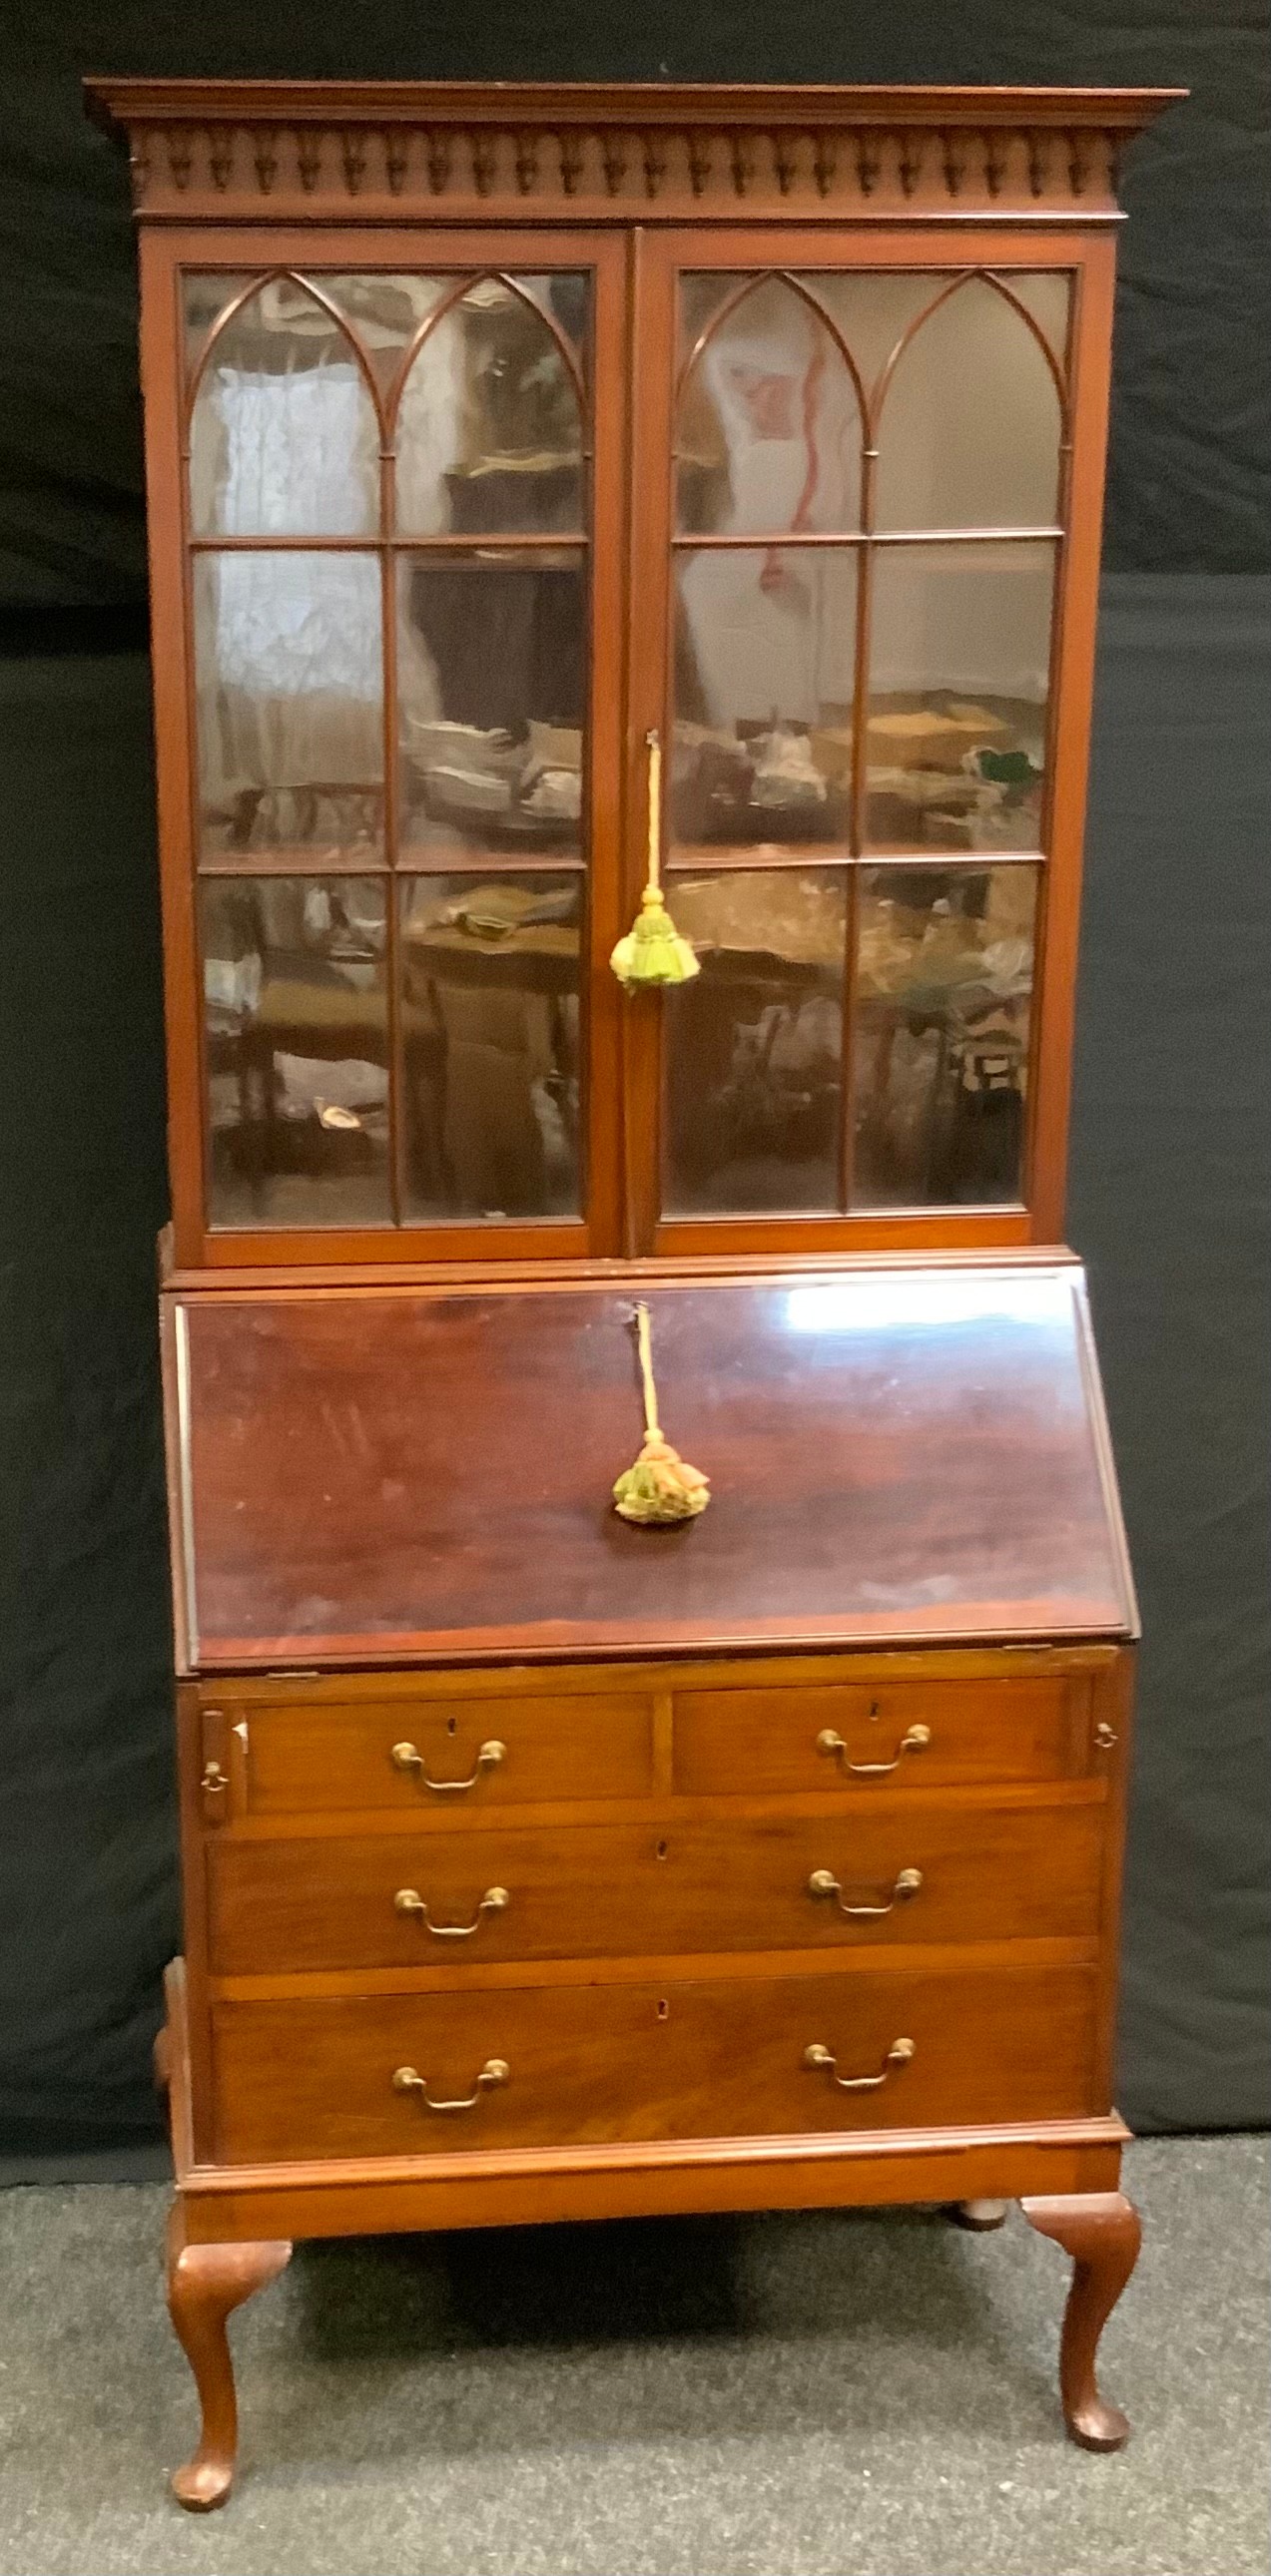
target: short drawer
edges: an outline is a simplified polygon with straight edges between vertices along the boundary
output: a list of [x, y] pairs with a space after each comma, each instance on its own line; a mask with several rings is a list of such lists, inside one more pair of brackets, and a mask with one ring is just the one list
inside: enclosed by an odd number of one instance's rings
[[337, 1839], [218, 1839], [208, 1852], [210, 1960], [225, 1975], [759, 1949], [842, 1950], [873, 1944], [1096, 1935], [1105, 1811], [1101, 1798], [1076, 1804], [946, 1806], [927, 1798], [822, 1816], [616, 1827], [586, 1825], [550, 1831], [502, 1827], [443, 1834], [382, 1833]]
[[927, 1786], [1054, 1779], [1070, 1772], [1074, 1690], [1088, 1691], [1088, 1680], [1060, 1675], [966, 1681], [946, 1680], [691, 1689], [676, 1694], [674, 1706], [675, 1784], [691, 1794], [777, 1794], [818, 1789], [847, 1798]]
[[651, 1786], [652, 1704], [648, 1695], [635, 1691], [513, 1696], [474, 1692], [470, 1695], [298, 1701], [237, 1706], [218, 1700], [228, 1724], [231, 1776], [238, 1782], [235, 1810], [260, 1817], [396, 1809], [404, 1815], [451, 1815], [461, 1808], [501, 1808], [553, 1800], [640, 1797]]
[[932, 1971], [902, 1974], [869, 1969], [773, 1979], [544, 1988], [219, 2005], [213, 2019], [216, 2157], [225, 2162], [443, 2154], [658, 2138], [816, 2133], [1073, 2117], [1103, 2106], [1094, 2103], [1095, 1974], [1087, 1969]]

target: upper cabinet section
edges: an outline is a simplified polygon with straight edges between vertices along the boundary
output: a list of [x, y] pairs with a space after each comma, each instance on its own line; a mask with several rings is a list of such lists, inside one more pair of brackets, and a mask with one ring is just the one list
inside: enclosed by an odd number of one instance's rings
[[[496, 87], [145, 82], [89, 84], [95, 112], [127, 128], [139, 221], [176, 1259], [183, 1265], [540, 1261], [1018, 1244], [1059, 1239], [1110, 341], [1116, 157], [1165, 99], [1131, 92]], [[609, 964], [654, 864], [699, 971], [679, 990], [621, 991]]]

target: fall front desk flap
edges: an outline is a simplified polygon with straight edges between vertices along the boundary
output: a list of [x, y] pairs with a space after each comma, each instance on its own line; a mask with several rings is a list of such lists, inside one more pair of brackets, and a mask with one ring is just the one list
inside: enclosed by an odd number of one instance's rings
[[[723, 1280], [602, 1279], [556, 1287], [177, 1292], [165, 1298], [177, 1604], [184, 1669], [688, 1651], [1134, 1633], [1135, 1615], [1079, 1268], [877, 1268]], [[709, 1509], [670, 1527], [631, 1525], [614, 1510], [614, 1483], [640, 1452], [646, 1421], [634, 1315], [647, 1302], [662, 1432], [709, 1481]]]

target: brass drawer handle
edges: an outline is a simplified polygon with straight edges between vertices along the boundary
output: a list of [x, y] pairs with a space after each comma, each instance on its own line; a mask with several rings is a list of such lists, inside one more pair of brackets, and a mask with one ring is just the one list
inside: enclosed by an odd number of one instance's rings
[[908, 1728], [893, 1759], [889, 1761], [865, 1763], [846, 1760], [848, 1748], [842, 1737], [830, 1729], [823, 1730], [816, 1738], [816, 1748], [821, 1753], [842, 1759], [843, 1770], [859, 1777], [882, 1776], [895, 1771], [905, 1753], [921, 1751], [930, 1743], [931, 1730], [927, 1724], [918, 1722]]
[[480, 1744], [473, 1772], [463, 1779], [433, 1779], [427, 1773], [423, 1757], [416, 1746], [407, 1740], [392, 1746], [391, 1757], [394, 1766], [402, 1771], [416, 1773], [421, 1785], [437, 1794], [455, 1794], [467, 1791], [476, 1785], [482, 1770], [500, 1765], [506, 1757], [507, 1745], [496, 1739], [490, 1739]]
[[813, 1871], [808, 1882], [808, 1894], [814, 1898], [834, 1898], [842, 1915], [859, 1919], [870, 1919], [888, 1915], [898, 1904], [916, 1895], [922, 1885], [922, 1873], [916, 1868], [901, 1869], [888, 1896], [883, 1903], [848, 1904], [843, 1901], [841, 1884], [828, 1869]]
[[882, 2072], [876, 2075], [844, 2078], [837, 2074], [835, 2056], [824, 2044], [812, 2043], [805, 2049], [802, 2062], [805, 2068], [812, 2070], [826, 2069], [837, 2089], [854, 2092], [878, 2089], [885, 2084], [892, 2070], [909, 2062], [916, 2055], [916, 2045], [910, 2037], [900, 2037], [893, 2042], [888, 2050]]
[[422, 2107], [437, 2113], [461, 2112], [476, 2107], [484, 2091], [506, 2085], [510, 2079], [510, 2068], [506, 2061], [496, 2058], [488, 2059], [475, 2079], [475, 2088], [469, 2096], [452, 2099], [435, 2099], [428, 2093], [428, 2079], [421, 2076], [412, 2066], [402, 2066], [395, 2070], [391, 2080], [396, 2091], [413, 2093], [420, 2098]]
[[437, 1923], [432, 1920], [426, 1899], [412, 1888], [400, 1888], [393, 1898], [397, 1913], [417, 1917], [424, 1929], [437, 1938], [469, 1938], [480, 1928], [481, 1920], [486, 1913], [506, 1910], [511, 1902], [508, 1891], [499, 1885], [487, 1889], [479, 1901], [473, 1920], [467, 1923]]

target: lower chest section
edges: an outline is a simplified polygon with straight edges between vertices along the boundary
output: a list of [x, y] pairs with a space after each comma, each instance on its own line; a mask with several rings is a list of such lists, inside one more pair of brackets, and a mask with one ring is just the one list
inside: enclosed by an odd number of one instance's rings
[[259, 1681], [182, 1693], [195, 2119], [200, 2157], [222, 2163], [417, 2156], [646, 2140], [815, 2136], [847, 2128], [935, 2128], [1066, 2119], [1105, 2109], [1127, 1687], [1126, 1656], [1097, 1647], [514, 1672]]

